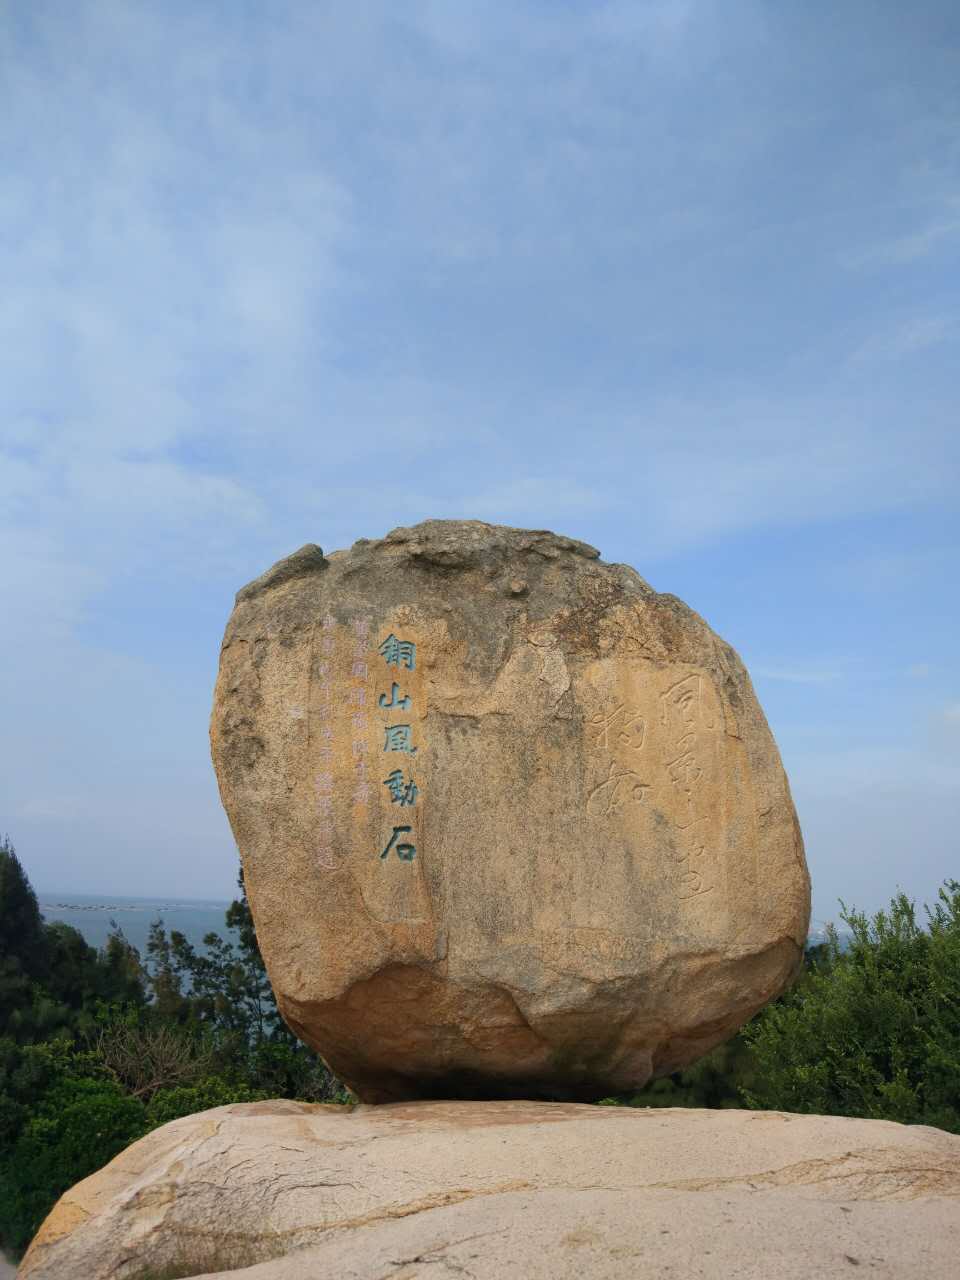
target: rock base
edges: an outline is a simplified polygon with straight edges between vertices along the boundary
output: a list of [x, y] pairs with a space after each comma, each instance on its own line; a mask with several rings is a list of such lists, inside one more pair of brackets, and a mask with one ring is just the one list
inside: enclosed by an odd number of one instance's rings
[[642, 1280], [646, 1277], [826, 1280], [860, 1273], [894, 1280], [955, 1278], [960, 1250], [960, 1138], [932, 1128], [885, 1122], [767, 1112], [613, 1108], [526, 1102], [417, 1103], [355, 1108], [278, 1101], [222, 1107], [173, 1122], [146, 1137], [63, 1196], [39, 1231], [18, 1273], [22, 1280], [144, 1280], [177, 1276], [245, 1280], [441, 1280], [444, 1276], [489, 1280]]

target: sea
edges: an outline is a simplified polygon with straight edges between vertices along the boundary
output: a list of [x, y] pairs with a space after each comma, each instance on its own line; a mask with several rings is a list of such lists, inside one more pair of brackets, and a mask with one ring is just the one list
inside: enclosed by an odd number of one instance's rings
[[149, 927], [154, 920], [162, 920], [168, 933], [177, 929], [198, 949], [203, 950], [203, 937], [210, 932], [219, 933], [224, 939], [236, 942], [236, 936], [226, 929], [225, 914], [230, 902], [224, 900], [197, 900], [173, 896], [133, 897], [118, 895], [92, 895], [73, 892], [37, 892], [41, 913], [47, 922], [62, 921], [78, 929], [88, 943], [99, 949], [105, 945], [109, 934], [118, 926], [131, 944], [145, 957]]
[[[77, 928], [89, 944], [99, 949], [105, 945], [109, 934], [117, 925], [132, 945], [145, 957], [149, 927], [154, 920], [162, 920], [168, 932], [178, 929], [198, 950], [203, 950], [203, 937], [210, 932], [217, 932], [226, 940], [237, 942], [236, 936], [226, 929], [225, 915], [229, 902], [225, 900], [199, 900], [176, 897], [130, 897], [118, 895], [89, 895], [72, 892], [37, 893], [41, 912], [48, 922], [63, 921]], [[812, 921], [807, 946], [825, 942], [827, 930], [824, 921]], [[845, 949], [851, 939], [842, 927], [839, 932], [840, 949]]]

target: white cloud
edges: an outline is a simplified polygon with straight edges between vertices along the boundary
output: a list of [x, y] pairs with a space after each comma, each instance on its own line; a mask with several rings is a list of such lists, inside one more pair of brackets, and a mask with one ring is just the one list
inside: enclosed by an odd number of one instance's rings
[[[812, 536], [832, 523], [955, 504], [958, 438], [951, 404], [907, 380], [946, 365], [957, 331], [947, 295], [894, 305], [834, 270], [840, 246], [855, 236], [877, 246], [862, 264], [921, 264], [956, 244], [951, 153], [907, 104], [896, 136], [879, 129], [870, 171], [903, 175], [905, 159], [935, 167], [913, 204], [875, 206], [889, 179], [870, 187], [846, 83], [861, 34], [840, 31], [825, 55], [815, 19], [772, 17], [768, 7], [674, 0], [577, 6], [510, 5], [494, 16], [483, 4], [200, 6], [83, 0], [67, 6], [33, 5], [0, 29], [11, 158], [0, 177], [0, 533], [5, 688], [18, 696], [32, 770], [12, 761], [9, 794], [25, 822], [90, 822], [121, 792], [112, 848], [123, 824], [190, 792], [176, 838], [188, 845], [191, 823], [228, 849], [205, 758], [203, 723], [220, 627], [235, 587], [308, 538], [329, 547], [428, 516], [469, 516], [556, 528], [596, 542], [605, 527], [650, 560], [792, 527]], [[837, 565], [866, 600], [946, 569], [917, 561], [930, 550]], [[757, 671], [778, 683], [830, 686], [841, 663], [810, 661], [799, 647]], [[881, 102], [890, 82], [882, 61], [863, 72]], [[192, 673], [189, 695], [167, 681], [177, 661]], [[149, 703], [153, 726], [135, 741], [130, 724]], [[50, 741], [59, 741], [55, 783], [44, 769]], [[847, 360], [851, 333], [867, 333], [858, 361]], [[86, 760], [82, 784], [68, 783], [72, 758]], [[122, 654], [143, 650], [144, 668], [124, 667]], [[810, 68], [825, 90], [810, 103]], [[172, 769], [188, 739], [190, 768]]]
[[943, 344], [956, 341], [960, 333], [953, 316], [941, 315], [919, 315], [900, 320], [889, 329], [866, 338], [855, 349], [850, 359], [855, 362], [868, 362], [882, 360], [899, 360]]
[[934, 430], [909, 436], [883, 418], [881, 409], [869, 416], [854, 405], [813, 395], [779, 401], [733, 395], [724, 403], [708, 405], [692, 399], [655, 405], [631, 424], [600, 435], [595, 444], [635, 489], [633, 510], [652, 553], [670, 552], [737, 531], [768, 527], [801, 526], [952, 499], [956, 484], [958, 442], [953, 432]]
[[4, 371], [0, 393], [5, 427], [0, 485], [13, 533], [42, 525], [49, 533], [36, 573], [18, 575], [14, 613], [35, 615], [50, 603], [47, 583], [68, 580], [75, 609], [87, 592], [121, 581], [162, 541], [164, 558], [194, 572], [208, 561], [208, 545], [240, 538], [266, 514], [254, 477], [240, 475], [228, 437], [261, 430], [294, 387], [302, 413], [302, 366], [326, 348], [339, 247], [350, 233], [347, 191], [312, 157], [309, 132], [278, 128], [277, 101], [240, 108], [230, 30], [195, 15], [165, 20], [151, 5], [125, 4], [38, 10], [32, 15], [33, 57], [4, 57], [17, 118], [32, 128], [33, 153], [0, 184], [4, 288], [0, 311]]
[[905, 234], [892, 237], [843, 258], [844, 265], [856, 268], [870, 266], [908, 266], [931, 255], [950, 244], [960, 233], [960, 196], [951, 194], [943, 200], [946, 208], [954, 211], [927, 221], [924, 225]]
[[[882, 596], [889, 599], [913, 592], [921, 585], [937, 588], [943, 583], [949, 581], [955, 569], [956, 553], [952, 547], [933, 544], [902, 550], [884, 550], [836, 560], [825, 570], [827, 579], [832, 586], [842, 588], [860, 596]], [[952, 473], [945, 460], [945, 476], [950, 477]]]

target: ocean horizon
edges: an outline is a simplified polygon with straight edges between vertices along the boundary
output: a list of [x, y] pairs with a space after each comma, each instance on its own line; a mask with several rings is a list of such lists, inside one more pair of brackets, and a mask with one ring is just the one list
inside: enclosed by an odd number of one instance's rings
[[228, 939], [230, 935], [225, 922], [225, 914], [231, 899], [193, 899], [177, 895], [136, 896], [104, 893], [94, 894], [60, 890], [37, 890], [40, 911], [47, 923], [61, 921], [78, 929], [88, 944], [99, 949], [105, 946], [110, 933], [118, 926], [129, 942], [145, 957], [150, 926], [154, 920], [162, 920], [168, 932], [178, 929], [195, 947], [202, 948], [203, 937], [213, 931]]
[[[174, 929], [184, 934], [195, 947], [203, 949], [203, 936], [213, 931], [228, 939], [232, 937], [225, 924], [225, 913], [232, 899], [193, 899], [176, 895], [157, 895], [140, 897], [114, 894], [88, 894], [50, 890], [36, 892], [41, 913], [48, 922], [62, 921], [78, 929], [89, 944], [99, 949], [105, 946], [110, 933], [118, 926], [132, 945], [145, 957], [150, 924], [157, 919], [162, 919], [168, 933]], [[827, 933], [826, 922], [812, 919], [807, 939], [807, 946], [825, 942]], [[849, 932], [842, 925], [838, 930], [842, 947], [849, 942]]]

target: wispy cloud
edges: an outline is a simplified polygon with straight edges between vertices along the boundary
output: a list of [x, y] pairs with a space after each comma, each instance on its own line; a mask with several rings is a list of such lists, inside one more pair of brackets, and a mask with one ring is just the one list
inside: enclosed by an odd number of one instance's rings
[[960, 195], [950, 195], [944, 202], [949, 213], [932, 219], [916, 229], [874, 244], [844, 257], [844, 262], [848, 267], [859, 268], [871, 266], [909, 266], [945, 248], [949, 248], [960, 235]]
[[879, 332], [863, 340], [855, 349], [850, 359], [855, 362], [871, 362], [881, 360], [900, 360], [946, 343], [955, 342], [960, 335], [960, 329], [952, 315], [921, 315], [903, 319], [884, 332]]
[[[871, 18], [871, 41], [841, 6], [825, 28], [816, 6], [723, 5], [715, 0], [616, 0], [585, 6], [408, 4], [225, 6], [79, 0], [69, 5], [26, 5], [0, 24], [5, 162], [0, 182], [0, 512], [0, 685], [28, 729], [2, 749], [3, 802], [53, 846], [80, 800], [66, 780], [77, 758], [90, 794], [134, 796], [147, 814], [151, 780], [178, 849], [204, 831], [224, 868], [234, 855], [204, 759], [204, 721], [222, 621], [236, 586], [309, 538], [330, 548], [429, 516], [472, 516], [566, 531], [671, 577], [686, 565], [691, 596], [735, 597], [727, 578], [757, 577], [732, 613], [749, 630], [772, 622], [804, 567], [827, 593], [855, 595], [867, 635], [836, 635], [837, 651], [871, 651], [888, 626], [883, 603], [948, 580], [960, 447], [955, 418], [955, 249], [960, 218], [951, 73], [922, 30], [891, 5]], [[823, 653], [819, 595], [794, 634], [757, 638], [771, 697], [835, 700], [840, 662]], [[865, 555], [850, 530], [917, 518], [942, 522], [901, 551], [889, 539]], [[82, 809], [86, 849], [111, 849], [120, 867], [135, 803], [91, 836], [96, 806]], [[876, 666], [898, 685], [913, 647], [941, 672], [945, 645], [928, 632]], [[192, 796], [183, 816], [171, 798], [172, 778]], [[856, 273], [836, 266], [856, 243]], [[55, 781], [42, 764], [56, 742]]]
[[[956, 571], [958, 551], [949, 545], [926, 544], [905, 549], [888, 548], [835, 560], [825, 572], [830, 585], [853, 592], [858, 596], [882, 596], [888, 599], [901, 598], [920, 589], [939, 590], [952, 579]], [[952, 479], [953, 471], [947, 465], [947, 473]]]
[[578, 483], [566, 474], [552, 475], [529, 475], [508, 479], [485, 490], [468, 493], [458, 500], [456, 515], [462, 518], [474, 511], [482, 518], [495, 522], [518, 518], [523, 522], [535, 521], [538, 514], [549, 511], [558, 519], [611, 509], [611, 496], [598, 488]]

